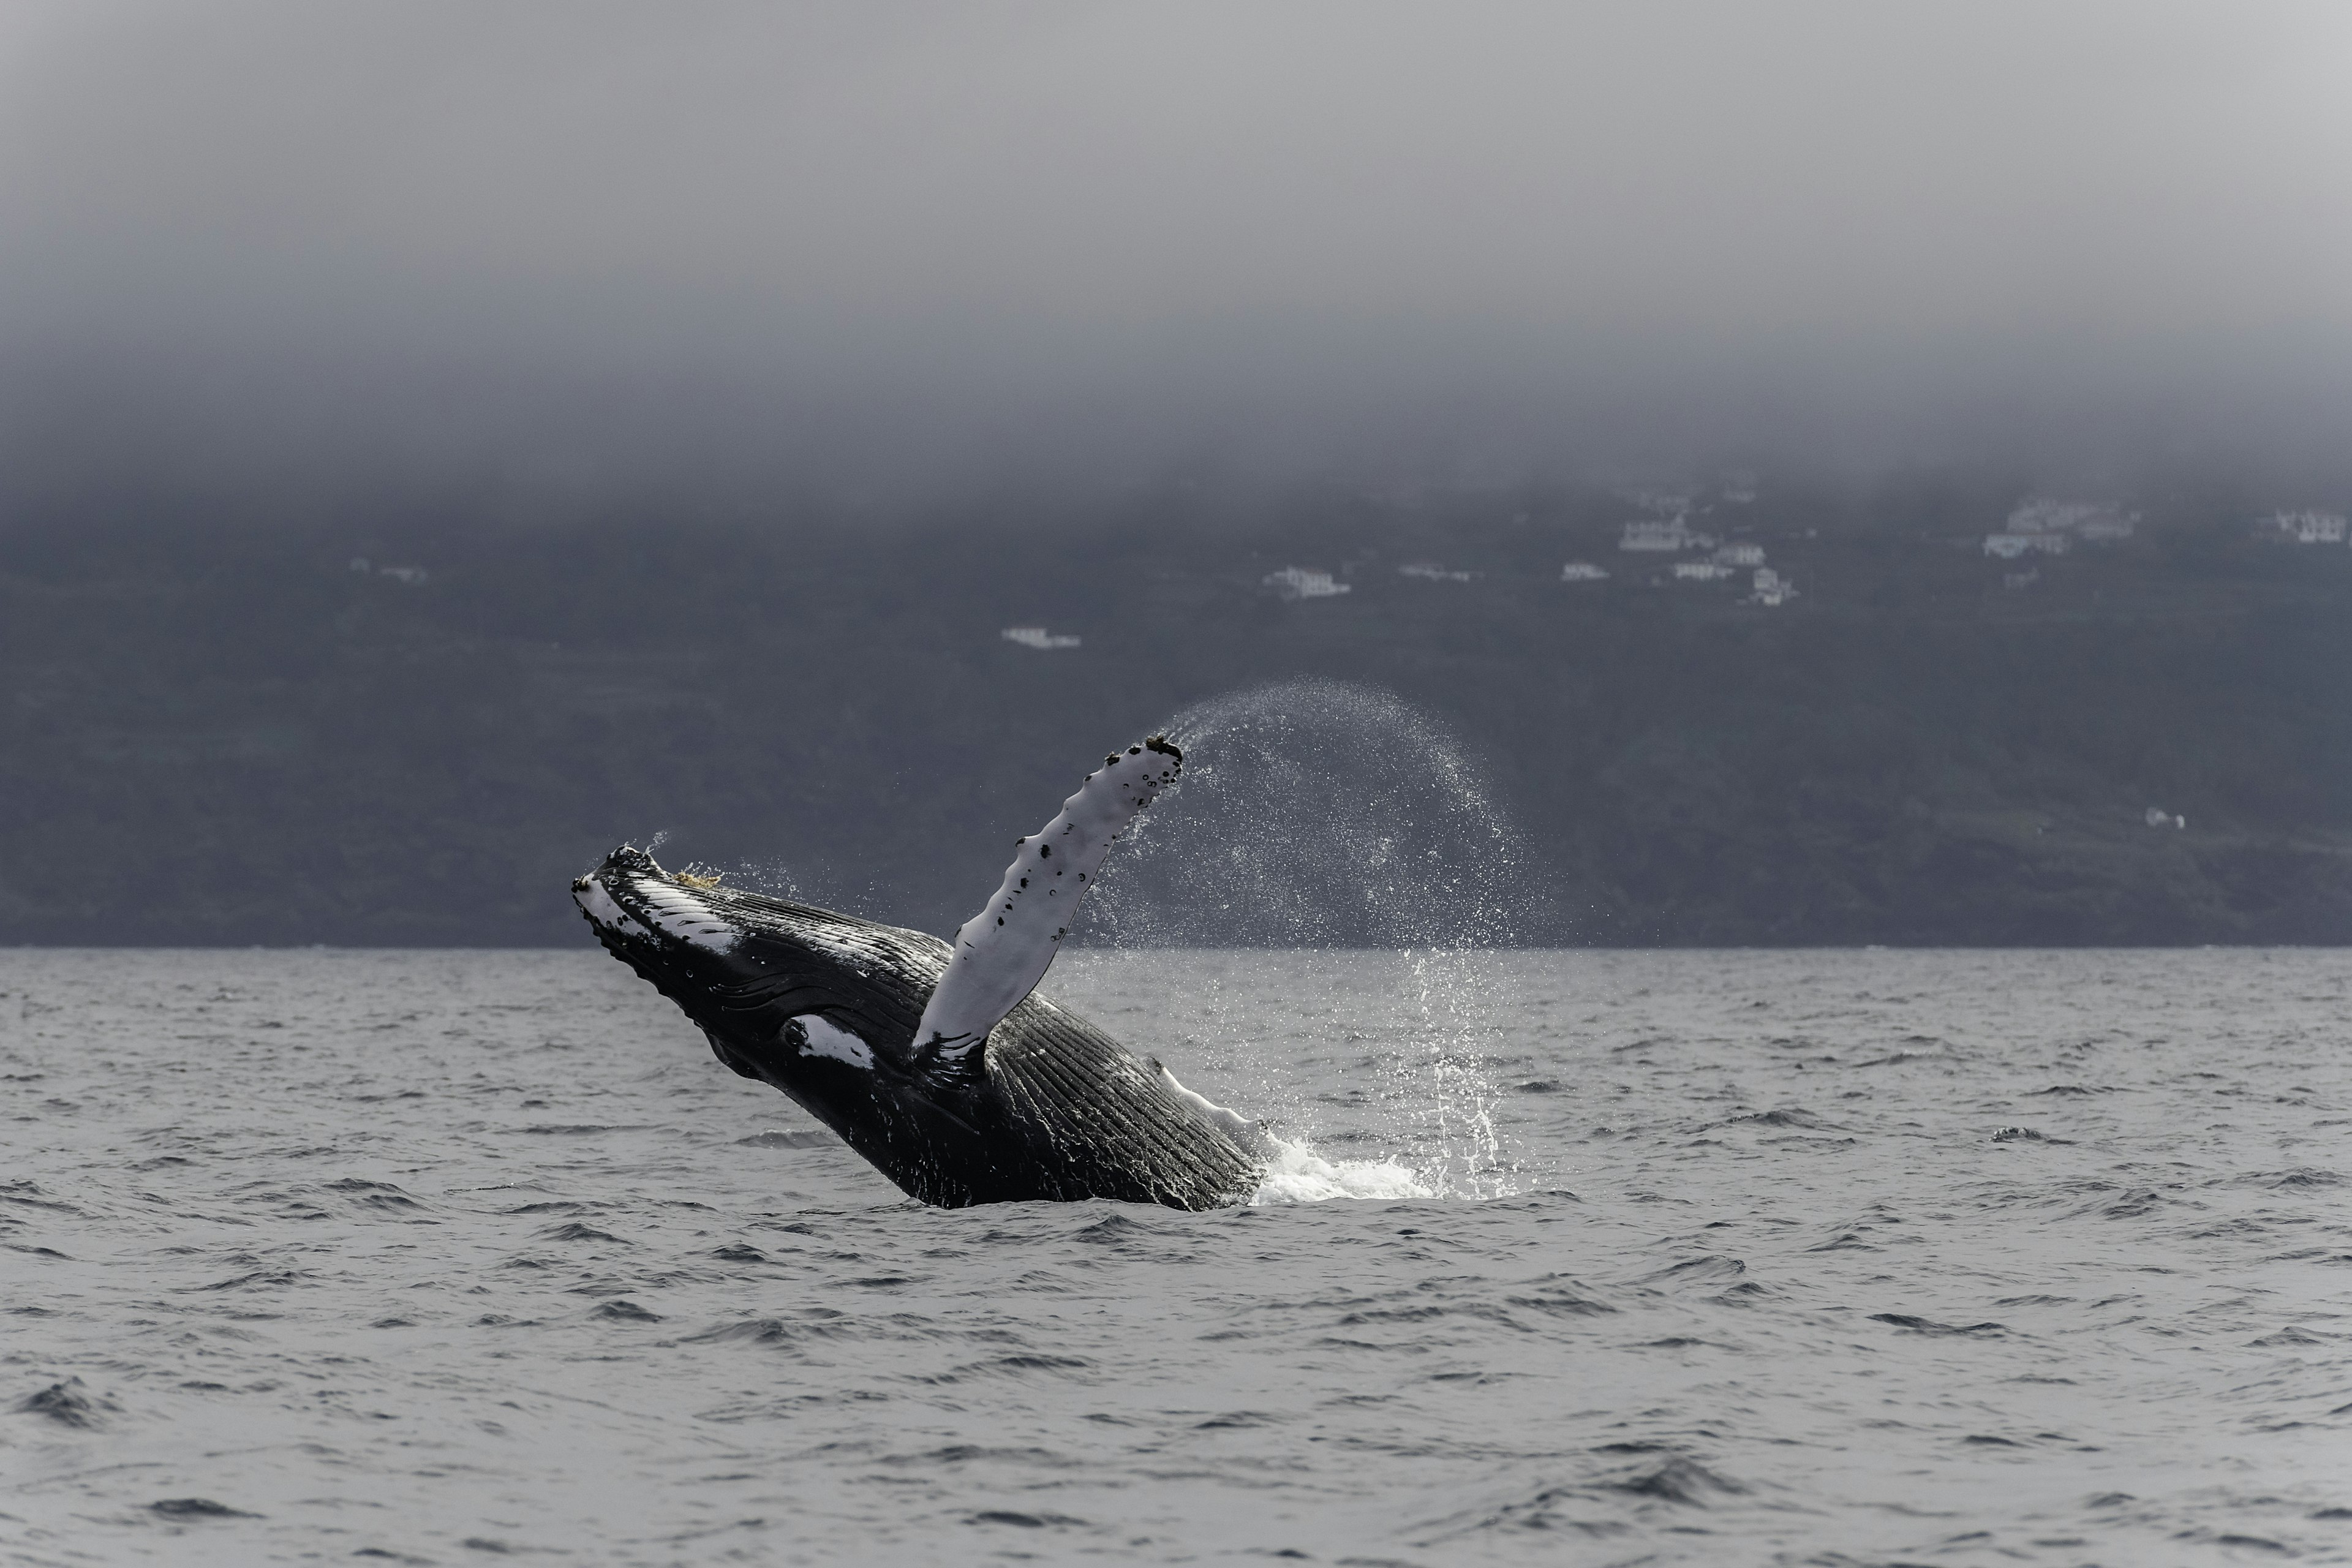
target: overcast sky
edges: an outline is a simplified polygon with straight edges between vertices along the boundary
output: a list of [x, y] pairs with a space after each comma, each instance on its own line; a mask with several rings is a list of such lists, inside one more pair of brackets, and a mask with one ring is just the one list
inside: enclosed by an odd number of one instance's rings
[[232, 487], [266, 469], [478, 472], [585, 493], [628, 469], [873, 481], [968, 468], [1252, 460], [1512, 465], [1812, 445], [1826, 452], [1923, 449], [2029, 431], [2352, 443], [2352, 5], [2107, 4], [1151, 5], [144, 5], [9, 0], [0, 6], [0, 350], [9, 462], [56, 488], [109, 461]]

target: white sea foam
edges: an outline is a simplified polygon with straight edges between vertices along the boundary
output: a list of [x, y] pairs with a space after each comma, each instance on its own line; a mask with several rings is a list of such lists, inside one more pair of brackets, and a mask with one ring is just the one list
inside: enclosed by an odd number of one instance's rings
[[1253, 1206], [1319, 1203], [1336, 1199], [1396, 1200], [1430, 1197], [1436, 1194], [1419, 1174], [1392, 1158], [1371, 1161], [1328, 1161], [1306, 1146], [1275, 1139], [1276, 1156], [1263, 1173], [1259, 1187], [1250, 1201]]

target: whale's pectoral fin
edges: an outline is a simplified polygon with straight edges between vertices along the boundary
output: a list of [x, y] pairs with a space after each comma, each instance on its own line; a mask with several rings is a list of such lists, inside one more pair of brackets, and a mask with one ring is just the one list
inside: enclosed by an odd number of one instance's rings
[[1156, 735], [1109, 758], [1065, 802], [1061, 813], [1036, 834], [1020, 840], [1019, 851], [990, 903], [956, 932], [948, 966], [929, 998], [914, 1037], [918, 1061], [941, 1074], [978, 1070], [989, 1031], [1034, 989], [1045, 973], [1112, 844], [1134, 816], [1178, 778], [1182, 753], [1163, 737]]

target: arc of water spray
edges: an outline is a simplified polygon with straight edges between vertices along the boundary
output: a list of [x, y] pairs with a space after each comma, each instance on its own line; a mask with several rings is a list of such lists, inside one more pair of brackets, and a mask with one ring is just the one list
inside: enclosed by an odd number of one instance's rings
[[[1202, 937], [1276, 939], [1279, 945], [1316, 948], [1363, 943], [1397, 952], [1408, 967], [1425, 1048], [1397, 1059], [1421, 1065], [1386, 1074], [1396, 1100], [1423, 1100], [1421, 1139], [1435, 1145], [1425, 1176], [1441, 1194], [1489, 1197], [1510, 1189], [1516, 1173], [1494, 1116], [1499, 1096], [1479, 1059], [1492, 992], [1472, 954], [1512, 943], [1534, 900], [1522, 841], [1475, 767], [1441, 723], [1387, 691], [1315, 679], [1230, 693], [1184, 710], [1166, 728], [1189, 756], [1178, 809], [1164, 809], [1138, 831], [1101, 891], [1100, 923], [1122, 947], [1191, 946]], [[1296, 1126], [1306, 1124], [1296, 1086], [1261, 1082], [1261, 1095], [1291, 1095], [1292, 1106], [1260, 1105]]]

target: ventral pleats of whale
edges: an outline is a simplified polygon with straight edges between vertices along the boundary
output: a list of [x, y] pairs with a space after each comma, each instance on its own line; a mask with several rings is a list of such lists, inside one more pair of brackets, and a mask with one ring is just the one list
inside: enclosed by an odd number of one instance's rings
[[946, 1063], [966, 1056], [1043, 980], [1112, 845], [1136, 816], [1178, 779], [1182, 753], [1163, 737], [1154, 736], [1107, 759], [1064, 803], [1060, 813], [1036, 833], [1024, 838], [993, 898], [956, 932], [948, 966], [929, 1001], [916, 1033], [919, 1052]]

